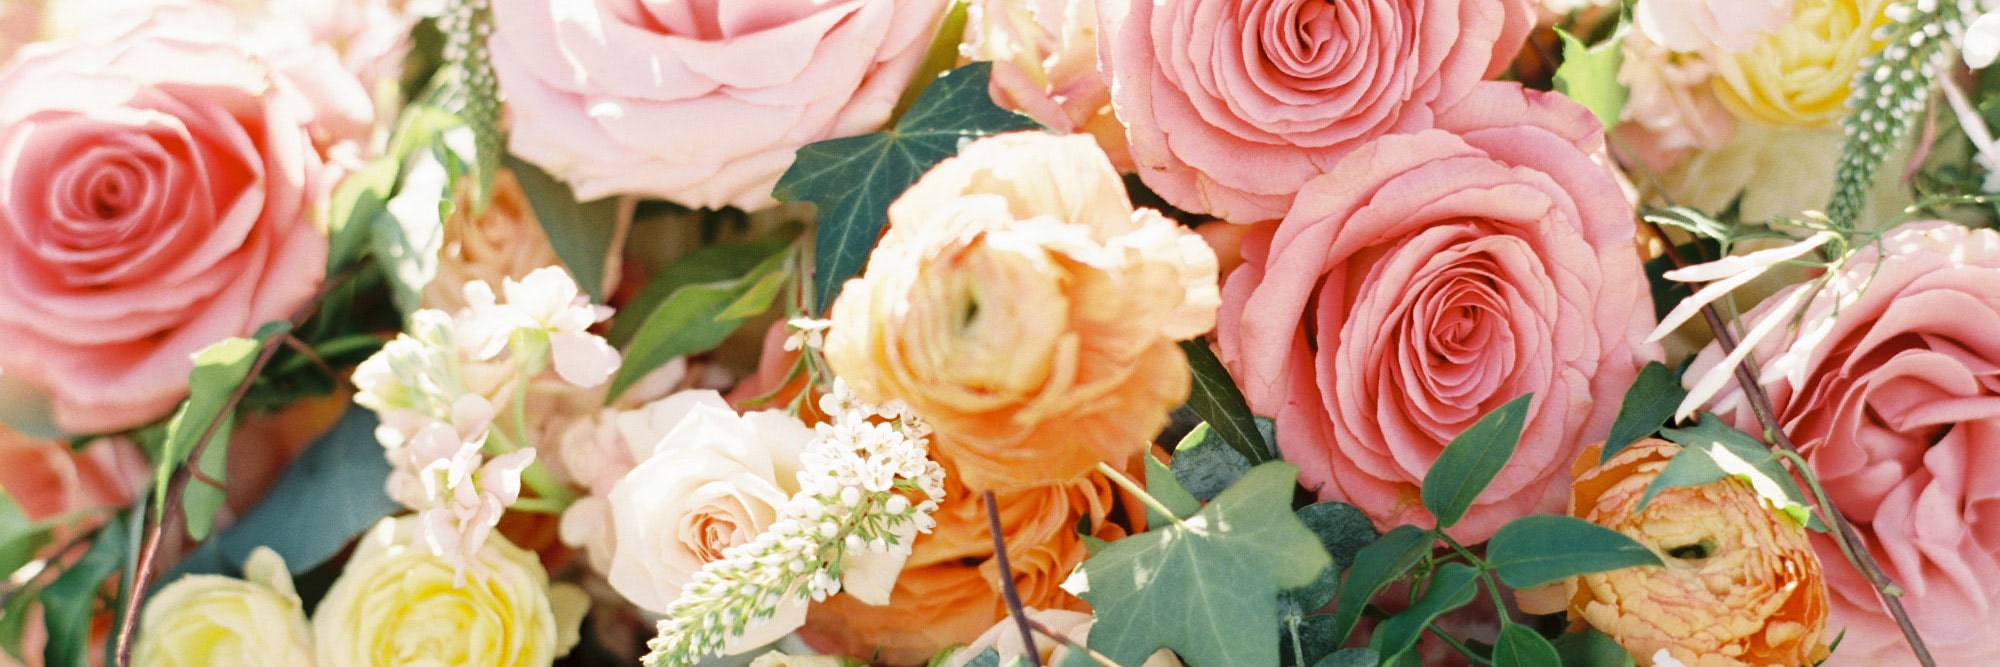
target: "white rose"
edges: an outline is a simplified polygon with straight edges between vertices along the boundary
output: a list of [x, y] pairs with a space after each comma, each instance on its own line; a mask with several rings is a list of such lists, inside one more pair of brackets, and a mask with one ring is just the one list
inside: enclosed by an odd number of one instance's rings
[[190, 575], [165, 586], [147, 602], [133, 659], [135, 665], [284, 665], [307, 666], [312, 664], [312, 634], [284, 561], [273, 550], [258, 546], [245, 563], [243, 580], [214, 575]]

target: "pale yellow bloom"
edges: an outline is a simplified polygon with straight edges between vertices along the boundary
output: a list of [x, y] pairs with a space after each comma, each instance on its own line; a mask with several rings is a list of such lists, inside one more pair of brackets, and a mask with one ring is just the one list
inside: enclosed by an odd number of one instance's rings
[[1884, 46], [1874, 38], [1875, 29], [1886, 22], [1883, 12], [1890, 0], [1795, 0], [1791, 22], [1778, 32], [1764, 36], [1752, 50], [1733, 55], [1711, 52], [1707, 56], [1716, 64], [1716, 91], [1726, 107], [1741, 118], [1779, 126], [1806, 127], [1830, 127], [1847, 113], [1844, 103], [1861, 60]]
[[305, 667], [313, 664], [312, 634], [284, 561], [272, 550], [258, 546], [245, 562], [243, 580], [215, 575], [189, 575], [165, 586], [150, 598], [144, 610], [133, 660], [139, 666], [278, 665]]

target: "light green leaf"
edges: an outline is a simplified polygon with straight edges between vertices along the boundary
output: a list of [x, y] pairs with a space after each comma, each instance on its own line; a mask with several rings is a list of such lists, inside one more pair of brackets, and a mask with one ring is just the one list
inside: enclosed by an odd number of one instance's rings
[[1278, 627], [1277, 596], [1281, 589], [1301, 586], [1313, 580], [1331, 561], [1313, 534], [1296, 519], [1290, 508], [1297, 468], [1285, 462], [1259, 465], [1181, 525], [1168, 525], [1112, 543], [1082, 565], [1090, 588], [1081, 595], [1094, 606], [1097, 620], [1089, 636], [1089, 646], [1121, 664], [1138, 665], [1158, 648], [1172, 648], [1191, 667], [1227, 667], [1233, 665], [1276, 665], [1280, 655], [1273, 631]]
[[36, 552], [51, 540], [50, 528], [39, 525], [29, 519], [19, 505], [3, 491], [0, 491], [0, 579], [4, 579], [34, 559]]
[[622, 309], [622, 315], [614, 319], [606, 338], [614, 346], [625, 347], [644, 321], [642, 314], [651, 314], [676, 290], [684, 286], [737, 279], [748, 273], [760, 263], [791, 246], [792, 240], [784, 237], [750, 241], [729, 241], [701, 247], [669, 264], [650, 279]]
[[[1702, 413], [1698, 422], [1690, 427], [1661, 430], [1661, 437], [1681, 445], [1683, 449], [1648, 489], [1636, 511], [1642, 511], [1658, 491], [1667, 488], [1707, 483], [1721, 477], [1707, 478], [1711, 467], [1727, 475], [1735, 476], [1748, 482], [1754, 491], [1781, 512], [1814, 530], [1824, 532], [1828, 528], [1803, 504], [1804, 494], [1795, 479], [1776, 454], [1758, 439], [1728, 426], [1718, 417], [1710, 413]], [[1675, 465], [1691, 450], [1699, 451], [1709, 463], [1689, 462], [1687, 471], [1675, 471]], [[1663, 482], [1671, 472], [1677, 476]]]
[[[250, 338], [229, 338], [209, 346], [194, 354], [195, 368], [189, 373], [189, 395], [168, 423], [161, 455], [155, 462], [155, 481], [152, 505], [157, 520], [165, 504], [169, 478], [194, 450], [196, 442], [212, 423], [221, 420], [204, 451], [204, 458], [195, 464], [204, 474], [219, 473], [224, 467], [233, 414], [225, 412], [231, 395], [247, 378], [258, 353], [267, 341], [289, 334], [291, 325], [283, 320], [263, 324]], [[221, 489], [194, 481], [187, 486], [182, 506], [188, 517], [188, 531], [196, 540], [205, 539], [213, 512], [220, 504]]]
[[1554, 88], [1581, 103], [1592, 111], [1606, 128], [1614, 127], [1630, 91], [1616, 80], [1623, 58], [1621, 43], [1628, 26], [1622, 19], [1616, 33], [1597, 46], [1588, 46], [1559, 27], [1554, 30], [1563, 42], [1563, 60], [1553, 76]]
[[1562, 663], [1554, 646], [1546, 639], [1529, 627], [1505, 622], [1493, 650], [1494, 667], [1559, 667]]
[[1607, 461], [1632, 443], [1654, 432], [1672, 415], [1686, 393], [1671, 369], [1656, 361], [1647, 363], [1624, 396], [1619, 412], [1603, 447], [1600, 462]]
[[375, 219], [386, 214], [385, 206], [394, 189], [400, 169], [400, 161], [386, 156], [372, 161], [342, 179], [332, 197], [329, 220], [329, 250], [325, 274], [330, 277], [341, 272], [360, 259], [369, 246]]
[[1203, 422], [1195, 426], [1176, 446], [1171, 463], [1171, 469], [1175, 479], [1197, 499], [1205, 501], [1214, 498], [1252, 467], [1249, 461], [1236, 451], [1230, 448], [1207, 423]]
[[1572, 517], [1552, 515], [1529, 515], [1512, 521], [1500, 528], [1488, 543], [1486, 555], [1502, 582], [1517, 589], [1528, 588], [1580, 575], [1638, 566], [1659, 566], [1663, 563], [1651, 550], [1619, 532]]
[[767, 311], [790, 277], [789, 272], [774, 272], [766, 274], [745, 288], [737, 299], [729, 304], [723, 311], [715, 316], [716, 321], [736, 320], [745, 319]]
[[1440, 528], [1449, 528], [1461, 518], [1511, 457], [1520, 439], [1534, 394], [1523, 394], [1482, 417], [1449, 443], [1426, 473], [1421, 490], [1422, 502], [1435, 518]]
[[127, 515], [120, 514], [102, 527], [85, 554], [39, 593], [47, 639], [43, 656], [47, 667], [88, 667], [92, 618], [99, 596], [99, 587], [110, 575], [119, 570], [127, 555], [128, 546]]
[[1379, 537], [1372, 521], [1360, 510], [1352, 505], [1339, 502], [1322, 502], [1310, 505], [1295, 512], [1303, 524], [1317, 535], [1322, 545], [1330, 553], [1334, 566], [1322, 571], [1317, 579], [1307, 586], [1286, 592], [1287, 598], [1299, 608], [1308, 611], [1317, 609], [1332, 601], [1340, 586], [1340, 573], [1353, 564], [1358, 553]]
[[1202, 339], [1180, 342], [1192, 372], [1192, 388], [1187, 405], [1241, 455], [1253, 465], [1274, 460], [1275, 443], [1266, 443], [1243, 395], [1221, 362]]
[[888, 205], [934, 165], [957, 154], [963, 140], [1010, 131], [1040, 129], [1031, 119], [994, 105], [988, 91], [992, 63], [976, 62], [945, 73], [928, 84], [906, 114], [890, 129], [872, 134], [821, 141], [800, 148], [791, 167], [780, 178], [772, 194], [782, 201], [811, 201], [818, 205], [819, 220], [815, 246], [814, 307], [824, 314], [847, 279], [859, 274], [886, 223]]
[[214, 516], [226, 500], [226, 488], [217, 484], [227, 484], [227, 465], [229, 450], [228, 436], [233, 430], [235, 415], [231, 412], [220, 416], [221, 422], [216, 431], [219, 437], [202, 450], [200, 458], [192, 463], [201, 474], [191, 478], [183, 493], [182, 510], [189, 536], [196, 540], [205, 540], [212, 530]]
[[1479, 570], [1463, 563], [1451, 562], [1439, 567], [1431, 577], [1422, 595], [1407, 608], [1382, 622], [1374, 632], [1369, 646], [1390, 660], [1394, 660], [1413, 647], [1426, 626], [1440, 615], [1468, 604], [1476, 595]]
[[[622, 363], [612, 379], [606, 399], [607, 405], [635, 382], [675, 357], [711, 350], [743, 324], [744, 318], [721, 317], [771, 275], [789, 276], [786, 253], [781, 251], [766, 258], [740, 278], [680, 286], [645, 318], [625, 350]], [[748, 307], [735, 309], [740, 313]]]
[[1400, 525], [1358, 552], [1342, 583], [1338, 597], [1332, 634], [1337, 643], [1344, 642], [1355, 626], [1369, 601], [1386, 585], [1401, 577], [1419, 562], [1437, 539], [1434, 533], [1408, 525]]
[[606, 260], [616, 249], [612, 247], [617, 240], [618, 200], [613, 196], [587, 202], [578, 202], [571, 187], [533, 165], [508, 154], [505, 164], [514, 176], [557, 256], [576, 281], [579, 287], [593, 302], [602, 303], [606, 298], [603, 289], [606, 278]]
[[[1201, 503], [1180, 485], [1166, 465], [1161, 462], [1149, 453], [1143, 456], [1146, 476], [1146, 492], [1175, 514], [1174, 519], [1187, 518], [1200, 510]], [[1148, 526], [1156, 526], [1171, 523], [1170, 518], [1159, 516], [1148, 506]]]

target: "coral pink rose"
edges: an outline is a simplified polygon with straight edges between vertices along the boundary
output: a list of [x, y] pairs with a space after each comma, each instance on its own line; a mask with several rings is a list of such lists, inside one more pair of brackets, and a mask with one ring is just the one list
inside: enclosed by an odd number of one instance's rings
[[1634, 240], [1631, 206], [1603, 160], [1600, 127], [1587, 110], [1564, 97], [1489, 82], [1439, 120], [1448, 130], [1387, 136], [1350, 154], [1305, 186], [1283, 222], [1255, 229], [1242, 243], [1246, 263], [1226, 280], [1219, 333], [1222, 355], [1256, 413], [1274, 416], [1284, 458], [1301, 466], [1301, 482], [1324, 499], [1354, 503], [1381, 526], [1434, 524], [1418, 498], [1422, 478], [1445, 445], [1478, 418], [1521, 394], [1534, 393], [1524, 436], [1514, 456], [1451, 534], [1465, 543], [1482, 541], [1511, 517], [1561, 508], [1567, 464], [1585, 443], [1605, 435], [1625, 387], [1657, 349], [1642, 342], [1655, 321]]
[[1480, 78], [1504, 71], [1536, 20], [1533, 0], [1103, 0], [1100, 5], [1101, 53], [1114, 78], [1113, 100], [1119, 119], [1126, 124], [1134, 160], [1145, 183], [1176, 207], [1239, 223], [1281, 218], [1301, 185], [1374, 136], [1430, 129], [1437, 112], [1463, 98]]
[[335, 67], [336, 76], [306, 79], [288, 74], [232, 44], [231, 16], [217, 5], [158, 7], [131, 30], [94, 41], [28, 47], [0, 75], [0, 285], [0, 366], [51, 393], [55, 422], [70, 432], [103, 432], [138, 426], [165, 414], [185, 395], [192, 353], [223, 338], [247, 334], [266, 321], [286, 318], [309, 299], [320, 282], [327, 242], [313, 224], [316, 207], [331, 181], [321, 150], [353, 119], [320, 112], [316, 101], [343, 101], [337, 108], [368, 107], [359, 83]]
[[717, 0], [695, 3], [660, 0], [495, 0], [492, 62], [512, 115], [511, 150], [571, 184], [583, 200], [624, 192], [667, 199], [692, 207], [761, 208], [774, 202], [769, 192], [804, 143], [874, 131], [883, 124], [917, 68], [947, 3], [942, 0]]
[[[2000, 297], [2000, 234], [1937, 221], [1907, 225], [1860, 249], [1807, 304], [1799, 334], [1768, 338], [1757, 350], [1777, 417], [1819, 478], [1831, 500], [1856, 527], [1889, 577], [1908, 592], [1901, 600], [1939, 665], [2000, 664], [2000, 643], [1993, 642], [1990, 630], [2000, 624], [2000, 463], [1992, 459], [2000, 432]], [[1825, 564], [1832, 605], [1830, 628], [1846, 630], [1830, 664], [1871, 665], [1917, 664], [1896, 625], [1881, 607], [1870, 584], [1845, 561], [1833, 541], [1815, 533], [1814, 546]], [[1714, 404], [1740, 428], [1762, 429], [1733, 384]], [[1723, 357], [1713, 345], [1699, 356], [1686, 377], [1698, 377]], [[1766, 316], [1798, 286], [1779, 293], [1745, 316], [1746, 324]]]

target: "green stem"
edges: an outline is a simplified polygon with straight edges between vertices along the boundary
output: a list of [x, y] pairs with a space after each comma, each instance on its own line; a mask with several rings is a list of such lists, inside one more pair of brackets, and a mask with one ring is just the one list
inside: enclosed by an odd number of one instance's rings
[[1507, 606], [1500, 590], [1499, 585], [1494, 577], [1494, 570], [1489, 564], [1476, 556], [1441, 530], [1432, 531], [1449, 546], [1456, 553], [1466, 559], [1467, 563], [1478, 568], [1481, 579], [1501, 616], [1504, 624]]
[[[1452, 648], [1467, 657], [1471, 662], [1481, 665], [1490, 665], [1494, 663], [1491, 659], [1479, 656], [1468, 647], [1439, 628], [1433, 623], [1427, 623], [1426, 628], [1435, 636]], [[1503, 630], [1507, 623], [1503, 618]]]
[[1174, 512], [1170, 510], [1159, 500], [1145, 491], [1141, 486], [1117, 470], [1102, 462], [1098, 462], [1097, 469], [1115, 484], [1138, 497], [1145, 505], [1156, 513], [1169, 519], [1177, 526], [1184, 529], [1190, 528]]
[[[1806, 482], [1820, 507], [1818, 511], [1826, 517], [1829, 527], [1834, 525], [1828, 509], [1832, 506], [1817, 477], [1801, 456], [1791, 450], [1775, 449], [1774, 453], [1780, 458], [1791, 462], [1795, 469]], [[1858, 571], [1863, 571], [1863, 564], [1845, 539], [1834, 539], [1848, 563]], [[1880, 592], [1888, 596], [1900, 596], [1903, 591], [1897, 586], [1892, 585]]]
[[[574, 503], [578, 496], [565, 485], [557, 480], [541, 462], [537, 460], [524, 469], [522, 475], [522, 483], [535, 492], [539, 499], [557, 505], [558, 511]], [[530, 499], [520, 499], [512, 507], [519, 508]]]

